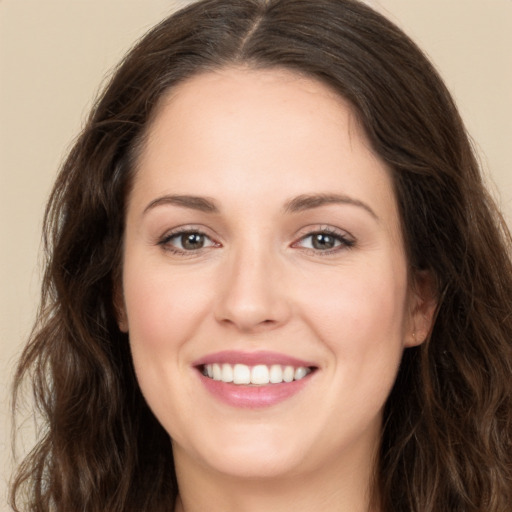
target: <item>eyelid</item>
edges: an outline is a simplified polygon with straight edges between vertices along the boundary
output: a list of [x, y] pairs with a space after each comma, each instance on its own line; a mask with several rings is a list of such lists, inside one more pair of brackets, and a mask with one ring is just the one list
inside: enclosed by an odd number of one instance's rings
[[[328, 225], [323, 224], [321, 225], [312, 225], [301, 228], [297, 233], [294, 242], [289, 246], [319, 255], [327, 255], [350, 249], [357, 243], [355, 237], [345, 230]], [[156, 244], [163, 247], [167, 251], [181, 255], [193, 256], [207, 249], [222, 247], [222, 243], [209, 233], [210, 230], [201, 225], [181, 225], [167, 231], [157, 239]], [[208, 239], [211, 243], [210, 245], [196, 249], [181, 249], [170, 244], [172, 239], [188, 233], [198, 234]], [[333, 237], [340, 243], [329, 249], [319, 249], [308, 247], [301, 247], [301, 243], [308, 238], [317, 234], [325, 234]]]
[[[321, 255], [327, 255], [350, 249], [356, 245], [356, 238], [347, 231], [328, 225], [317, 225], [315, 226], [308, 226], [301, 229], [295, 242], [291, 243], [291, 247], [300, 248], [306, 251]], [[334, 247], [330, 249], [321, 250], [319, 249], [304, 247], [300, 247], [300, 242], [317, 234], [324, 234], [335, 237], [340, 243]]]
[[[178, 254], [191, 256], [200, 252], [205, 249], [221, 247], [221, 243], [214, 239], [214, 237], [208, 233], [209, 230], [204, 227], [196, 225], [182, 225], [167, 231], [157, 239], [156, 244], [163, 247], [167, 251]], [[174, 238], [188, 233], [193, 234], [198, 234], [205, 237], [213, 243], [211, 245], [194, 250], [186, 250], [170, 245], [170, 241]]]

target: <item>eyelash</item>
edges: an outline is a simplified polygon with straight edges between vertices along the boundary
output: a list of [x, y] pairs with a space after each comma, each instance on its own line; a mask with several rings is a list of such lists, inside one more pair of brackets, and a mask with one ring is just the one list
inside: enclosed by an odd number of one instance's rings
[[353, 248], [356, 244], [355, 240], [346, 233], [329, 227], [323, 227], [323, 228], [309, 232], [301, 237], [298, 241], [293, 243], [291, 247], [297, 247], [299, 243], [318, 235], [328, 236], [333, 238], [337, 244], [332, 248], [323, 250], [305, 247], [303, 249], [316, 255], [327, 256], [332, 255], [341, 251]]
[[[167, 234], [158, 241], [157, 245], [162, 246], [165, 250], [178, 255], [187, 255], [191, 256], [211, 247], [220, 247], [221, 244], [212, 240], [206, 233], [200, 229], [188, 228], [179, 229]], [[293, 247], [300, 247], [300, 243], [312, 237], [320, 235], [332, 237], [337, 245], [329, 249], [322, 250], [309, 247], [303, 247], [303, 250], [313, 253], [316, 255], [326, 256], [331, 255], [340, 251], [350, 249], [354, 247], [356, 243], [352, 238], [332, 228], [325, 227], [320, 229], [309, 232], [301, 237], [290, 246]], [[185, 235], [199, 235], [210, 241], [211, 245], [194, 249], [187, 250], [174, 247], [171, 243], [173, 239], [178, 239]]]
[[[200, 229], [195, 229], [191, 227], [187, 227], [185, 228], [180, 228], [165, 235], [158, 241], [158, 245], [162, 246], [165, 250], [178, 255], [190, 256], [196, 254], [204, 249], [211, 247], [220, 247], [219, 243], [215, 242], [205, 233]], [[171, 245], [172, 240], [185, 236], [186, 235], [199, 235], [212, 242], [211, 245], [193, 250], [180, 249]]]

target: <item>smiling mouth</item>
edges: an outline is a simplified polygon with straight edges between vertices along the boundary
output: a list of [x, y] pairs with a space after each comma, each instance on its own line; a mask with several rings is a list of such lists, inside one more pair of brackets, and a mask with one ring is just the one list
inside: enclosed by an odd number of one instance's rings
[[243, 364], [214, 363], [202, 365], [199, 368], [203, 376], [213, 380], [236, 385], [245, 385], [262, 386], [272, 384], [290, 383], [304, 378], [315, 370], [315, 367], [284, 365], [275, 364], [271, 365], [260, 364], [251, 366]]

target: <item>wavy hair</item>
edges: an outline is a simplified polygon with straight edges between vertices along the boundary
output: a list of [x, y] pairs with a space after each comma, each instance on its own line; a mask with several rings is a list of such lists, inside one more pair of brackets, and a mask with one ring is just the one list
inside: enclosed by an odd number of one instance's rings
[[37, 445], [20, 465], [11, 485], [11, 504], [14, 510], [108, 512], [172, 511], [177, 492], [170, 439], [144, 401], [135, 378], [126, 335], [120, 332], [114, 315], [114, 290], [120, 274], [125, 205], [141, 145], [161, 98], [174, 86], [199, 73], [239, 64], [256, 69], [283, 68], [323, 81], [351, 103], [375, 151], [391, 169], [411, 269], [428, 269], [436, 278], [439, 305], [435, 324], [426, 343], [405, 351], [396, 382], [386, 405], [375, 487], [383, 512], [507, 512], [512, 504], [512, 274], [509, 232], [485, 189], [468, 137], [451, 96], [427, 58], [395, 25], [356, 0], [205, 0], [192, 4], [157, 25], [127, 54], [92, 110], [85, 127], [61, 169], [47, 207], [44, 225], [44, 246], [47, 259], [39, 315], [16, 372], [14, 397], [19, 396], [21, 383], [29, 379], [44, 423]]

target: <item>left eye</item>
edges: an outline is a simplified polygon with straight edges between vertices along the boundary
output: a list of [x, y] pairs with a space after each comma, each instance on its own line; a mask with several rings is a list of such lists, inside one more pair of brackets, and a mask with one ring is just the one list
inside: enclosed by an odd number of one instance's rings
[[183, 232], [168, 236], [162, 243], [163, 244], [182, 251], [191, 251], [198, 250], [216, 245], [207, 235], [199, 232], [191, 231], [189, 232]]
[[342, 246], [351, 247], [353, 242], [340, 235], [326, 232], [315, 232], [317, 233], [312, 233], [302, 238], [296, 245], [300, 245], [302, 247], [319, 251], [328, 251]]

